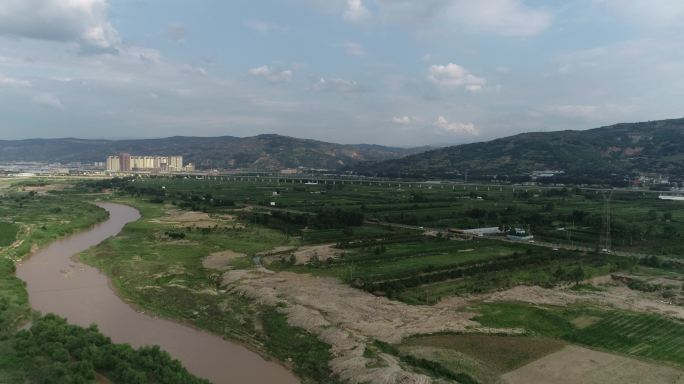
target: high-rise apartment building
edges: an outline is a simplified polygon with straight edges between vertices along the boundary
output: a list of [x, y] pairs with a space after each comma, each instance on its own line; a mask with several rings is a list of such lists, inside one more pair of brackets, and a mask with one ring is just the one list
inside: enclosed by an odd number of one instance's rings
[[132, 170], [131, 155], [127, 153], [123, 153], [119, 155], [120, 163], [120, 171], [125, 172], [130, 171]]
[[108, 156], [106, 163], [107, 170], [111, 172], [146, 171], [179, 172], [184, 170], [182, 156], [133, 156], [127, 153], [123, 153], [117, 156]]
[[120, 161], [119, 156], [108, 156], [106, 163], [106, 169], [109, 171], [115, 172], [119, 172], [121, 168], [120, 167]]

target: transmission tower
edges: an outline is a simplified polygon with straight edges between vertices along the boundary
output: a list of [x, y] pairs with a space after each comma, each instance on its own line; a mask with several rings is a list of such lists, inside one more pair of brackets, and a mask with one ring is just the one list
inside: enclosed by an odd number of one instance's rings
[[613, 195], [612, 189], [608, 194], [604, 193], [604, 209], [602, 234], [602, 238], [600, 242], [602, 249], [607, 252], [611, 251], [612, 244], [611, 235], [611, 208], [610, 206]]

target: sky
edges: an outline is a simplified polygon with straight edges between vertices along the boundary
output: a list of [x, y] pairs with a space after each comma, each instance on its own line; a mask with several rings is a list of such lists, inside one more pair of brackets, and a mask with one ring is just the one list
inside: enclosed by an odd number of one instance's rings
[[487, 140], [523, 132], [591, 128], [616, 123], [683, 117], [684, 91], [684, 1], [676, 0], [107, 0], [0, 0], [0, 139], [72, 137], [87, 138], [151, 138], [173, 136], [250, 136], [269, 133], [343, 143], [370, 143], [398, 146], [443, 145]]

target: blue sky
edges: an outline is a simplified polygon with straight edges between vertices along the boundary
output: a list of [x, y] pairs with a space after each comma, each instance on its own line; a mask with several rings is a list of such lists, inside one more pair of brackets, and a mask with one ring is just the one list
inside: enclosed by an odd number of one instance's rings
[[472, 142], [523, 132], [590, 128], [614, 123], [681, 117], [684, 88], [684, 3], [680, 0], [571, 0], [565, 1], [499, 0], [213, 0], [2, 0], [0, 8], [0, 139], [47, 137], [122, 138], [185, 135], [209, 136], [226, 135], [244, 136], [272, 133], [346, 143], [373, 143], [404, 146]]

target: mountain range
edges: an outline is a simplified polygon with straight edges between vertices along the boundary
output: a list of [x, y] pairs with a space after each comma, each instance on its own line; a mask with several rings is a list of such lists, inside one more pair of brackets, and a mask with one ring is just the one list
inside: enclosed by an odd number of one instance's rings
[[300, 167], [335, 170], [351, 166], [363, 161], [379, 161], [401, 157], [426, 150], [426, 147], [409, 149], [366, 144], [352, 145], [344, 145], [271, 134], [242, 138], [228, 136], [218, 137], [174, 137], [155, 139], [127, 140], [90, 140], [70, 138], [58, 139], [36, 139], [5, 141], [0, 141], [0, 162], [30, 161], [67, 163], [104, 161], [107, 156], [120, 153], [128, 153], [136, 155], [183, 155], [185, 163], [192, 162], [200, 169], [250, 169], [273, 170]]
[[525, 133], [490, 141], [440, 148], [400, 158], [377, 162], [365, 162], [357, 165], [354, 170], [362, 174], [377, 176], [397, 177], [465, 179], [467, 173], [471, 179], [505, 179], [518, 180], [526, 178], [536, 171], [556, 170], [564, 172], [555, 179], [571, 182], [591, 181], [622, 180], [643, 174], [674, 176], [680, 178], [684, 177], [684, 118], [655, 121], [618, 124], [589, 130]]
[[138, 140], [33, 139], [0, 142], [0, 162], [29, 161], [66, 163], [104, 161], [107, 155], [126, 152], [136, 155], [183, 155], [186, 163], [191, 161], [200, 169], [225, 169], [274, 170], [299, 167], [337, 171], [352, 171], [363, 175], [388, 177], [465, 179], [467, 174], [470, 180], [494, 180], [527, 181], [534, 172], [560, 171], [552, 180], [569, 183], [626, 181], [638, 175], [660, 175], [684, 179], [684, 118], [636, 123], [626, 123], [587, 130], [524, 133], [489, 141], [439, 148], [429, 147], [401, 148], [367, 144], [345, 145], [271, 134], [242, 138], [228, 136], [218, 137], [178, 137]]

